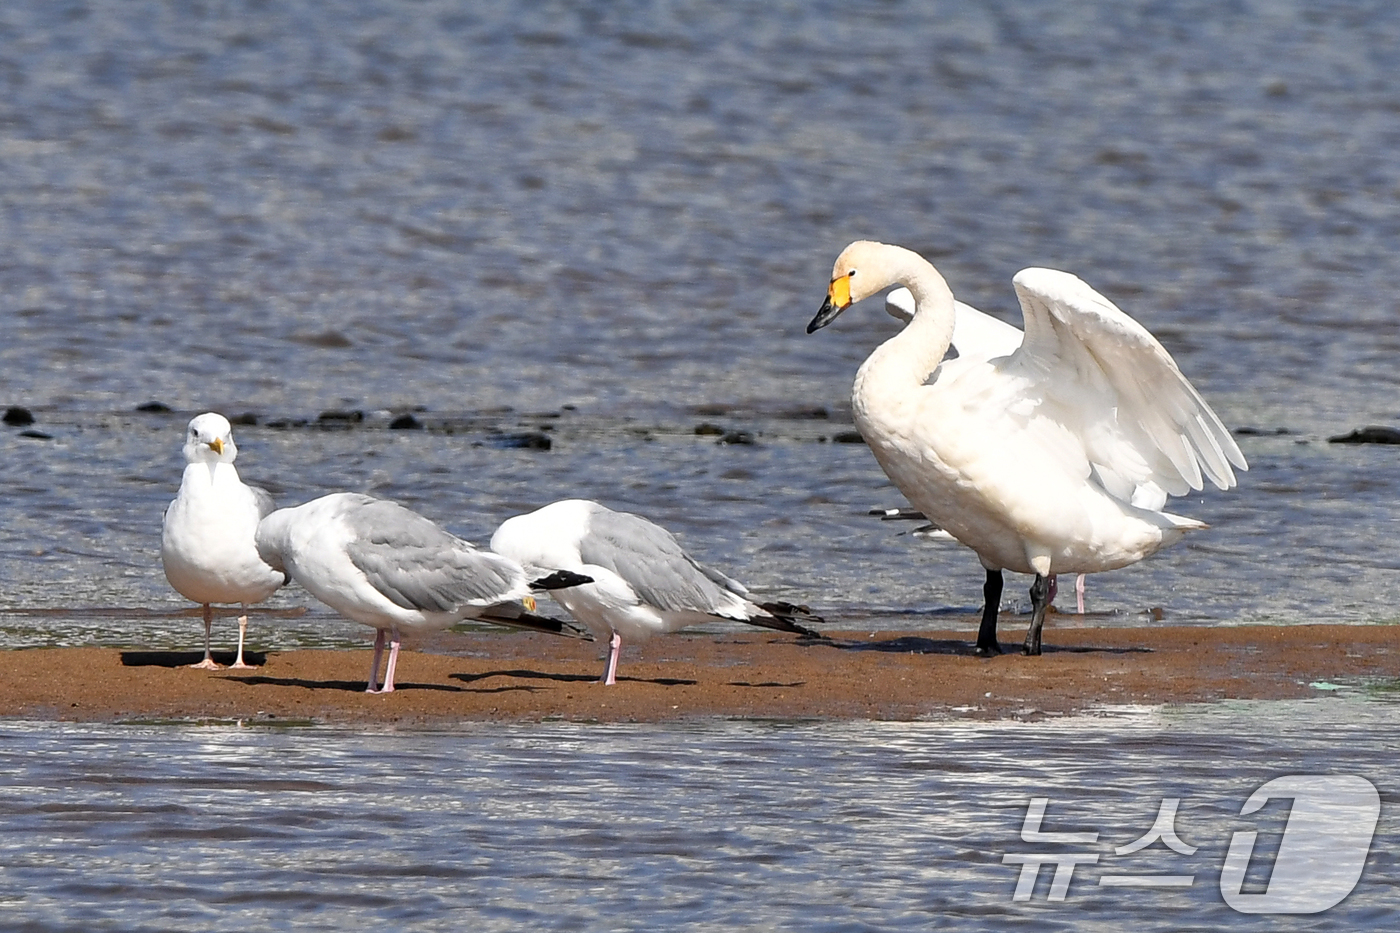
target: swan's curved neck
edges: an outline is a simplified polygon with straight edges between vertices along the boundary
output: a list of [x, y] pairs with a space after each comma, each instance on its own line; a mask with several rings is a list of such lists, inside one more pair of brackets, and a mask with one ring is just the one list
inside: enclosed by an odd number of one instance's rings
[[915, 300], [914, 317], [900, 332], [877, 348], [860, 368], [855, 385], [855, 403], [860, 406], [862, 397], [897, 398], [912, 387], [921, 386], [938, 366], [947, 352], [952, 341], [955, 317], [953, 293], [937, 270], [915, 253], [900, 249], [889, 269], [891, 277], [889, 285], [899, 284], [909, 288]]

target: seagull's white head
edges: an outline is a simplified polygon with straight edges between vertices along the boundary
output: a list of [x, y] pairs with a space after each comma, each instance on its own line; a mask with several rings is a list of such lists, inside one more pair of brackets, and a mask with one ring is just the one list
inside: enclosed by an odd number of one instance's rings
[[232, 463], [237, 455], [237, 448], [233, 441], [230, 422], [223, 416], [213, 412], [200, 415], [190, 421], [183, 450], [187, 463]]

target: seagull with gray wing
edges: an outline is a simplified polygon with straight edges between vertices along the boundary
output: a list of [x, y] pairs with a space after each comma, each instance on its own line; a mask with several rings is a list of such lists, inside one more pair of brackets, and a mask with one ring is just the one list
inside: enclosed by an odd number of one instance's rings
[[253, 539], [260, 519], [275, 509], [271, 495], [262, 489], [242, 483], [234, 463], [237, 451], [228, 419], [212, 411], [190, 420], [183, 450], [186, 462], [180, 489], [164, 513], [161, 553], [163, 567], [168, 581], [182, 595], [203, 606], [205, 658], [193, 667], [216, 671], [211, 649], [212, 604], [240, 603], [238, 652], [233, 668], [246, 668], [243, 657], [248, 605], [263, 601], [286, 582], [286, 576], [261, 560]]
[[[377, 629], [367, 693], [392, 693], [402, 632], [441, 630], [468, 619], [576, 637], [587, 637], [569, 624], [535, 615], [531, 590], [575, 586], [592, 581], [576, 573], [555, 573], [531, 580], [517, 561], [479, 548], [441, 529], [430, 520], [394, 502], [354, 493], [334, 493], [296, 507], [277, 510], [263, 519], [256, 534], [257, 551], [268, 564], [286, 572], [314, 596], [349, 619]], [[387, 637], [390, 647], [383, 685], [379, 686], [378, 671]]]
[[506, 520], [492, 536], [491, 549], [513, 558], [534, 572], [571, 571], [592, 578], [591, 584], [552, 591], [550, 595], [599, 640], [607, 640], [610, 649], [601, 683], [614, 685], [622, 640], [641, 640], [659, 632], [670, 632], [689, 625], [726, 619], [811, 637], [822, 637], [794, 621], [822, 622], [805, 607], [782, 603], [756, 604], [744, 586], [718, 571], [696, 562], [669, 531], [635, 514], [614, 511], [592, 500], [560, 500], [535, 511]]

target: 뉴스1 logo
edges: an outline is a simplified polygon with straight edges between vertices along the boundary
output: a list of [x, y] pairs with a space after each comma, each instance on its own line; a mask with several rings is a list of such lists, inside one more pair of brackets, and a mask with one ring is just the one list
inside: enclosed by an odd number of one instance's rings
[[[1226, 904], [1238, 912], [1253, 914], [1302, 914], [1322, 912], [1340, 903], [1359, 882], [1379, 818], [1381, 801], [1374, 785], [1363, 777], [1344, 775], [1288, 775], [1271, 780], [1254, 792], [1241, 808], [1241, 817], [1257, 812], [1269, 799], [1292, 798], [1292, 807], [1263, 893], [1244, 893], [1245, 876], [1254, 853], [1257, 831], [1234, 832], [1218, 882]], [[1083, 850], [1004, 854], [1003, 863], [1021, 865], [1012, 901], [1030, 901], [1042, 866], [1054, 864], [1047, 901], [1065, 901], [1076, 866], [1099, 864], [1101, 852]], [[1164, 798], [1152, 827], [1136, 841], [1112, 849], [1115, 857], [1129, 856], [1158, 844], [1180, 856], [1191, 857], [1199, 847], [1184, 842], [1175, 831], [1175, 820], [1180, 798]], [[1023, 842], [1046, 846], [1089, 846], [1097, 843], [1099, 832], [1054, 832], [1041, 829], [1050, 798], [1032, 797], [1029, 802], [1020, 835]], [[1155, 874], [1139, 872], [1105, 872], [1098, 878], [1099, 887], [1191, 887], [1196, 874]]]
[[1309, 914], [1329, 909], [1342, 901], [1360, 880], [1380, 813], [1380, 799], [1375, 786], [1362, 777], [1342, 775], [1290, 775], [1271, 780], [1254, 792], [1242, 807], [1241, 816], [1257, 812], [1270, 798], [1291, 797], [1293, 801], [1284, 834], [1272, 867], [1267, 888], [1261, 895], [1240, 893], [1257, 835], [1255, 831], [1237, 831], [1232, 837], [1220, 879], [1220, 890], [1227, 904], [1238, 912], [1256, 914]]

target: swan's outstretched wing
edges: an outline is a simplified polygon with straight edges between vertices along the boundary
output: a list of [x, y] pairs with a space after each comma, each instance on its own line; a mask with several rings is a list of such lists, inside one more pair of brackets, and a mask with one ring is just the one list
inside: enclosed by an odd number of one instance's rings
[[1024, 314], [1025, 334], [1021, 349], [1009, 362], [1009, 367], [1038, 384], [1049, 416], [1064, 421], [1082, 437], [1091, 466], [1109, 491], [1126, 499], [1144, 489], [1180, 495], [1203, 486], [1203, 475], [1223, 490], [1236, 485], [1232, 465], [1246, 471], [1247, 462], [1225, 426], [1180, 371], [1171, 356], [1147, 330], [1074, 275], [1054, 270], [1028, 267], [1017, 274], [1013, 281]]
[[[952, 343], [960, 359], [983, 361], [1012, 354], [1021, 344], [1023, 335], [1016, 327], [959, 301], [955, 301], [955, 323]], [[916, 304], [909, 288], [899, 287], [889, 292], [885, 298], [885, 309], [890, 315], [907, 323], [913, 316]]]

